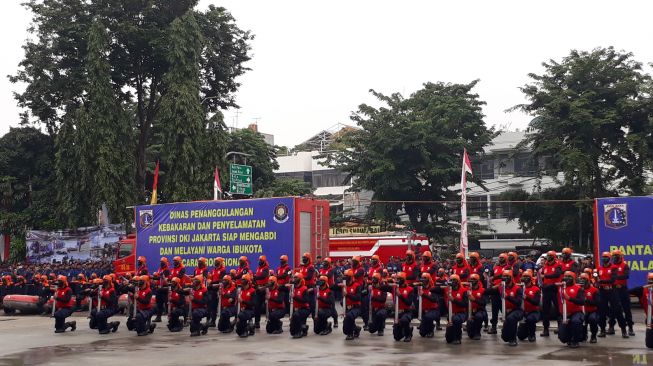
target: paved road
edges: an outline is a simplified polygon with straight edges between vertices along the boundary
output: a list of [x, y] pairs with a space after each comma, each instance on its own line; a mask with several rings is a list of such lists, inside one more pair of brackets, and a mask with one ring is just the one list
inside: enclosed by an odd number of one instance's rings
[[53, 334], [53, 319], [37, 316], [0, 316], [0, 365], [86, 365], [90, 366], [147, 365], [256, 365], [282, 362], [289, 365], [422, 365], [426, 364], [497, 365], [547, 366], [575, 364], [600, 365], [653, 365], [653, 352], [644, 347], [644, 325], [636, 325], [637, 336], [625, 340], [616, 336], [600, 339], [598, 344], [585, 344], [575, 350], [564, 347], [554, 335], [548, 339], [538, 339], [536, 343], [522, 343], [517, 347], [509, 347], [496, 336], [484, 335], [481, 341], [464, 340], [462, 345], [457, 346], [445, 344], [443, 332], [437, 332], [435, 339], [423, 339], [416, 335], [411, 343], [395, 342], [388, 331], [384, 337], [364, 333], [356, 341], [345, 341], [340, 329], [327, 336], [310, 335], [306, 338], [295, 340], [289, 338], [286, 319], [283, 334], [273, 336], [259, 333], [247, 339], [239, 339], [233, 334], [223, 335], [213, 331], [204, 337], [190, 338], [187, 329], [182, 333], [169, 333], [161, 322], [154, 334], [146, 337], [138, 337], [124, 328], [124, 317], [118, 317], [123, 323], [117, 334], [99, 335], [96, 331], [88, 329], [85, 316], [80, 313], [75, 316], [79, 328], [75, 333]]

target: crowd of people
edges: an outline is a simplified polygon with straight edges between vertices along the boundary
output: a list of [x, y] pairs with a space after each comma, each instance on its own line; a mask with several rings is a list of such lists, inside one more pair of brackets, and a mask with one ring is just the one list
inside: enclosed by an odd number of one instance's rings
[[[494, 264], [480, 257], [478, 253], [458, 254], [451, 260], [437, 261], [429, 251], [419, 252], [407, 251], [405, 257], [382, 264], [377, 256], [363, 259], [357, 256], [347, 260], [334, 260], [318, 257], [316, 264], [309, 253], [304, 253], [298, 268], [291, 268], [285, 255], [280, 257], [278, 268], [272, 268], [264, 255], [260, 257], [256, 268], [250, 268], [247, 257], [241, 257], [237, 269], [226, 270], [224, 258], [215, 258], [215, 266], [210, 269], [205, 258], [200, 258], [193, 273], [187, 273], [181, 257], [174, 257], [171, 266], [167, 257], [162, 257], [155, 272], [150, 273], [144, 257], [139, 257], [136, 273], [123, 276], [79, 273], [69, 281], [68, 271], [81, 268], [59, 268], [60, 274], [44, 268], [30, 280], [40, 285], [43, 302], [54, 296], [55, 332], [75, 331], [77, 322], [65, 320], [79, 307], [81, 298], [90, 298], [90, 327], [104, 334], [117, 331], [120, 322], [108, 320], [119, 311], [118, 300], [121, 295], [129, 299], [127, 328], [142, 337], [152, 333], [167, 313], [167, 327], [170, 332], [180, 332], [188, 323], [191, 336], [201, 336], [213, 328], [223, 333], [236, 332], [239, 337], [254, 336], [264, 316], [267, 334], [281, 334], [284, 316], [290, 315], [290, 336], [301, 339], [309, 334], [307, 319], [312, 316], [314, 333], [325, 336], [338, 327], [338, 302], [343, 308], [342, 330], [347, 340], [355, 340], [364, 331], [380, 336], [384, 335], [386, 319], [394, 317], [392, 332], [395, 340], [409, 342], [413, 339], [413, 319], [417, 320], [420, 337], [433, 338], [435, 331], [442, 330], [441, 318], [446, 319], [445, 339], [447, 343], [461, 344], [465, 328], [469, 340], [480, 340], [484, 329], [487, 334], [497, 334], [501, 316], [501, 339], [513, 347], [520, 341], [536, 342], [536, 324], [541, 322], [543, 327], [540, 337], [550, 337], [550, 320], [558, 320], [558, 338], [573, 349], [583, 342], [596, 343], [597, 339], [615, 334], [615, 325], [619, 326], [623, 338], [634, 335], [629, 296], [633, 293], [646, 302], [648, 286], [628, 289], [629, 268], [620, 251], [602, 253], [601, 260], [596, 270], [572, 259], [572, 249], [564, 248], [560, 259], [554, 251], [548, 252], [541, 266], [535, 266], [535, 257], [521, 259], [515, 252], [501, 253]], [[2, 289], [6, 295], [17, 285], [11, 275], [4, 275]], [[649, 277], [649, 284], [653, 285], [653, 272]], [[359, 317], [363, 327], [356, 324]]]

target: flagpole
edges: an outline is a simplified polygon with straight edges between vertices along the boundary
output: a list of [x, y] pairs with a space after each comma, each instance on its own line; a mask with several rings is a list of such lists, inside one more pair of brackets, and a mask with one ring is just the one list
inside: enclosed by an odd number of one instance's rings
[[468, 172], [472, 175], [471, 163], [468, 156], [466, 149], [464, 149], [463, 154], [461, 174], [461, 218], [460, 241], [460, 252], [468, 259], [468, 222], [467, 217], [466, 196], [467, 182], [466, 173]]

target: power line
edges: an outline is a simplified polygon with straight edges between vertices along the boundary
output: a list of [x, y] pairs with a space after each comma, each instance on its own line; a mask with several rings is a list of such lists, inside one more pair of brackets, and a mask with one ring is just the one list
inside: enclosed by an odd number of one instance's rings
[[[394, 203], [427, 204], [460, 204], [460, 200], [381, 200], [359, 199], [358, 201], [362, 202], [377, 203]], [[520, 203], [524, 204], [537, 203], [565, 203], [588, 202], [594, 202], [594, 199], [559, 199], [555, 200], [494, 200], [490, 203]], [[477, 203], [479, 202], [473, 201], [469, 201], [466, 203]]]

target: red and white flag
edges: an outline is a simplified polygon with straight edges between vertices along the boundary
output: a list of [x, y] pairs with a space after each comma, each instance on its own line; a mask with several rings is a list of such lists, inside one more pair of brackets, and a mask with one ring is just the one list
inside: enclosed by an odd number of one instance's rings
[[468, 155], [466, 149], [464, 149], [462, 166], [461, 179], [461, 219], [460, 242], [460, 252], [463, 253], [466, 258], [468, 257], [468, 232], [467, 227], [468, 223], [467, 219], [466, 198], [467, 180], [466, 173], [472, 174], [472, 168], [470, 160]]
[[222, 189], [217, 166], [215, 167], [214, 178], [214, 200], [220, 200], [222, 195]]

